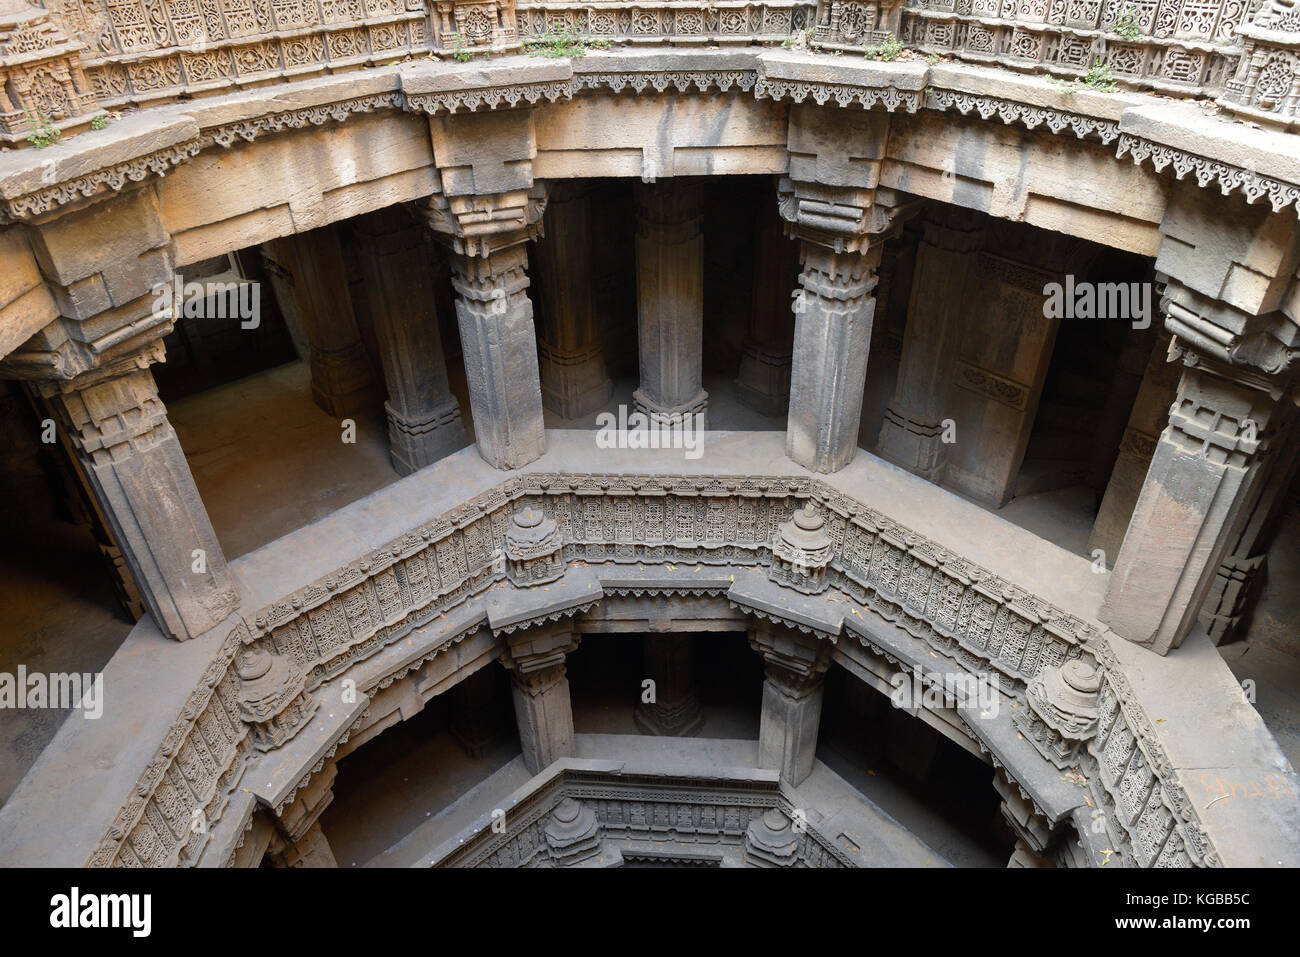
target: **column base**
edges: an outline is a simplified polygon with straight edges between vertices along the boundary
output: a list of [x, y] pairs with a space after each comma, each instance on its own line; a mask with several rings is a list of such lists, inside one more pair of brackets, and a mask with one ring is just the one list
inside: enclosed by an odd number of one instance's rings
[[400, 415], [387, 401], [385, 407], [389, 428], [390, 456], [394, 470], [403, 477], [423, 468], [460, 449], [467, 443], [459, 407], [454, 398], [428, 415], [417, 417]]
[[889, 407], [886, 411], [876, 450], [876, 454], [936, 484], [942, 479], [944, 468], [944, 446], [941, 439], [943, 424], [916, 421]]
[[613, 393], [613, 385], [606, 372], [603, 349], [597, 346], [581, 352], [565, 353], [540, 343], [540, 373], [542, 384], [543, 403], [546, 408], [567, 419], [581, 418], [599, 411], [607, 404]]
[[369, 411], [378, 403], [381, 393], [363, 347], [358, 347], [332, 352], [313, 351], [310, 358], [312, 395], [314, 401], [322, 410], [335, 417], [349, 417]]
[[789, 407], [792, 358], [792, 350], [772, 351], [752, 344], [745, 347], [735, 385], [738, 398], [747, 406], [763, 415], [778, 417], [786, 415]]
[[[633, 394], [635, 410], [645, 415], [651, 428], [679, 428], [686, 424], [686, 416], [700, 415], [705, 417], [702, 423], [707, 423], [708, 392], [702, 390], [688, 402], [674, 406], [663, 406], [647, 398], [639, 388]], [[689, 423], [691, 428], [695, 427], [693, 421]]]

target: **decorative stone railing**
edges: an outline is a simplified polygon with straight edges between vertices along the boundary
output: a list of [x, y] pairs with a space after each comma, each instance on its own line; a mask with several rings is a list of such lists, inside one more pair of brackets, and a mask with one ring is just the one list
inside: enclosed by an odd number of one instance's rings
[[502, 557], [510, 514], [529, 506], [555, 519], [563, 536], [565, 558], [590, 564], [651, 563], [754, 566], [770, 564], [772, 532], [808, 499], [823, 507], [834, 548], [830, 581], [846, 594], [973, 671], [993, 668], [1020, 688], [1044, 670], [1081, 655], [1095, 627], [1056, 608], [816, 480], [800, 478], [666, 477], [647, 475], [594, 476], [531, 474], [514, 478], [374, 552], [254, 613], [251, 639], [294, 661], [307, 675], [307, 688], [315, 687], [505, 578]]
[[592, 2], [524, 2], [516, 10], [522, 36], [538, 38], [568, 34], [614, 45], [749, 45], [755, 43], [780, 43], [811, 24], [816, 5], [802, 0], [771, 0], [767, 3], [735, 0], [701, 3], [690, 0], [656, 0], [652, 2], [611, 3], [607, 0]]
[[[411, 505], [440, 486], [441, 469], [485, 469], [472, 448], [338, 513], [311, 540], [354, 539], [356, 522], [387, 514], [386, 531], [357, 538], [358, 559], [189, 643], [149, 640], [130, 649], [119, 667], [148, 673], [109, 676], [115, 682], [153, 680], [159, 665], [144, 649], [168, 654], [167, 674], [184, 662], [186, 678], [169, 692], [176, 719], [154, 718], [160, 744], [147, 761], [139, 748], [119, 770], [143, 769], [120, 808], [103, 801], [102, 818], [114, 820], [86, 861], [94, 866], [208, 864], [193, 825], [196, 809], [221, 848], [231, 848], [257, 801], [277, 815], [315, 787], [313, 777], [366, 718], [372, 697], [430, 665], [441, 681], [453, 681], [458, 664], [493, 655], [499, 632], [631, 596], [663, 595], [728, 605], [830, 642], [846, 667], [870, 653], [894, 667], [934, 674], [952, 666], [978, 676], [993, 673], [1013, 704], [999, 721], [984, 720], [976, 704], [952, 716], [1055, 830], [1069, 824], [1092, 835], [1095, 863], [1109, 847], [1120, 864], [1214, 866], [1226, 860], [1212, 833], [1243, 841], [1241, 813], [1265, 811], [1270, 828], [1294, 812], [1295, 774], [1268, 770], [1276, 744], [1250, 754], [1263, 727], [1243, 702], [1212, 646], [1187, 675], [1219, 669], [1197, 707], [1242, 708], [1242, 735], [1203, 754], [1175, 736], [1173, 756], [1149, 713], [1152, 676], [1185, 660], [1135, 663], [1145, 653], [866, 505], [837, 478], [628, 471], [578, 475], [546, 471], [474, 478], [472, 498], [447, 509], [430, 508], [416, 529], [393, 535]], [[822, 519], [828, 547], [826, 593], [810, 595], [782, 587], [767, 574], [778, 527], [809, 502]], [[506, 580], [509, 517], [528, 507], [554, 521], [569, 573], [547, 588], [517, 589]], [[1099, 677], [1091, 727], [1074, 736], [1081, 752], [1029, 717], [1030, 697], [1065, 666]], [[1276, 788], [1278, 802], [1215, 812], [1220, 832], [1206, 830], [1206, 812], [1189, 797], [1189, 769], [1211, 770], [1225, 747], [1236, 748], [1237, 778]], [[874, 489], [873, 499], [903, 507], [910, 484], [868, 462], [847, 479], [852, 489]], [[0, 845], [11, 848], [24, 819], [15, 812], [47, 804], [49, 782], [35, 782], [0, 812]], [[241, 576], [265, 574], [302, 548], [295, 535], [254, 555]], [[1062, 742], [1075, 752], [1074, 796], [1045, 793], [1060, 790]], [[281, 720], [280, 702], [303, 702], [302, 689], [329, 707], [299, 708], [296, 728]], [[1078, 586], [1053, 579], [1040, 586], [1048, 593], [1084, 597]], [[1234, 860], [1259, 862], [1261, 835], [1255, 834]], [[282, 587], [260, 585], [248, 594], [251, 608]], [[1093, 832], [1082, 794], [1101, 815], [1104, 830]], [[340, 692], [351, 680], [356, 702], [340, 709]], [[1044, 553], [1045, 566], [1069, 575], [1057, 556]], [[557, 444], [580, 442], [578, 434], [557, 433]], [[328, 552], [303, 559], [325, 569]], [[192, 680], [195, 688], [181, 704], [180, 689]], [[254, 667], [274, 654], [275, 669]]]
[[[757, 866], [835, 868], [859, 866], [813, 823], [806, 820], [772, 772], [719, 770], [707, 776], [633, 770], [620, 762], [565, 759], [527, 785], [508, 802], [503, 822], [487, 815], [432, 852], [431, 867], [564, 867], [589, 862], [588, 866], [617, 866], [636, 852], [630, 849], [644, 843], [639, 853], [666, 865], [704, 866], [740, 865], [742, 860]], [[776, 812], [777, 840], [764, 841], [771, 812]]]
[[[1250, 10], [1248, 0], [1141, 0], [1132, 4], [1122, 0], [909, 0], [902, 29], [902, 41], [925, 51], [956, 55], [961, 59], [1071, 77], [1083, 76], [1097, 63], [1105, 64], [1109, 79], [1135, 87], [1185, 95], [1201, 95], [1221, 91], [1235, 70], [1243, 49], [1235, 33]], [[1128, 15], [1123, 34], [1119, 30], [1120, 19]]]
[[649, 3], [516, 3], [512, 0], [112, 0], [54, 0], [48, 11], [19, 0], [5, 0], [15, 13], [0, 12], [0, 141], [21, 144], [35, 127], [32, 116], [58, 130], [78, 130], [98, 111], [169, 102], [175, 99], [431, 56], [470, 62], [475, 58], [518, 53], [527, 38], [586, 37], [603, 44], [738, 45], [782, 43], [812, 18], [813, 4], [799, 0], [735, 0], [706, 4], [685, 0], [661, 0]]
[[555, 56], [580, 55], [588, 47], [801, 45], [833, 53], [858, 52], [896, 37], [910, 48], [1028, 72], [1076, 78], [1104, 63], [1107, 81], [1184, 96], [1217, 95], [1225, 108], [1271, 125], [1292, 128], [1300, 98], [1300, 20], [1292, 0], [1267, 0], [1249, 23], [1250, 0], [907, 0], [820, 1], [786, 0], [519, 2], [515, 0], [87, 0], [52, 0], [48, 11], [23, 0], [3, 0], [0, 9], [0, 142], [22, 145], [33, 131], [78, 131], [101, 112], [426, 57], [461, 61], [531, 51]]

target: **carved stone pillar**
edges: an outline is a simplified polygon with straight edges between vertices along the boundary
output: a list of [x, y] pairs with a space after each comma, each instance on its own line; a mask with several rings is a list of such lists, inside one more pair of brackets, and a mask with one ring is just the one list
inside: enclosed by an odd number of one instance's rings
[[750, 645], [764, 656], [765, 668], [759, 743], [759, 767], [779, 769], [782, 778], [796, 787], [811, 773], [815, 756], [823, 695], [825, 673], [829, 665], [829, 645], [781, 626], [754, 628], [750, 635]]
[[798, 294], [795, 305], [795, 331], [786, 453], [794, 461], [814, 471], [830, 473], [849, 465], [856, 453], [862, 401], [875, 306], [874, 291], [882, 246], [875, 242], [864, 252], [837, 252], [814, 242], [804, 242]]
[[565, 670], [565, 656], [577, 648], [580, 639], [572, 632], [572, 622], [564, 621], [557, 624], [532, 628], [508, 636], [508, 649], [501, 660], [511, 673], [514, 704], [524, 762], [530, 773], [537, 774], [557, 759], [575, 755], [574, 727], [568, 681]]
[[696, 691], [693, 670], [693, 634], [656, 634], [644, 636], [644, 677], [654, 681], [655, 702], [640, 701], [633, 715], [637, 726], [648, 734], [667, 736], [690, 736], [698, 732], [704, 721], [704, 714]]
[[636, 184], [637, 228], [636, 243], [640, 384], [634, 395], [637, 410], [656, 420], [679, 420], [683, 415], [707, 412], [707, 394], [702, 387], [703, 316], [703, 286], [702, 187], [698, 181], [664, 180], [656, 184]]
[[313, 399], [320, 408], [336, 417], [351, 416], [370, 409], [378, 401], [378, 388], [352, 306], [345, 263], [336, 226], [330, 225], [276, 242], [277, 254], [286, 260], [293, 276], [293, 292], [296, 308], [306, 327], [308, 337]]
[[950, 384], [939, 384], [947, 410], [941, 418], [951, 418], [956, 426], [956, 442], [943, 447], [945, 485], [989, 506], [1000, 508], [1012, 497], [1032, 434], [1060, 322], [1044, 310], [1044, 291], [1049, 283], [1063, 281], [1070, 240], [1055, 233], [1044, 238], [1041, 230], [995, 220], [989, 224], [983, 250], [976, 256], [974, 272], [967, 280], [952, 343], [955, 353]]
[[1283, 425], [1279, 414], [1278, 440], [1273, 443], [1273, 452], [1254, 488], [1258, 494], [1250, 496], [1239, 530], [1231, 535], [1227, 553], [1218, 568], [1200, 610], [1200, 621], [1215, 644], [1223, 644], [1238, 638], [1242, 623], [1253, 606], [1263, 578], [1268, 546], [1282, 512], [1287, 492], [1291, 488], [1300, 464], [1300, 436], [1294, 407], [1288, 403], [1279, 408], [1279, 413], [1285, 412], [1288, 421]]
[[783, 224], [774, 203], [764, 203], [754, 244], [754, 276], [748, 336], [741, 358], [736, 387], [739, 400], [762, 414], [775, 417], [786, 413], [789, 406], [794, 325], [794, 312], [791, 306], [791, 294], [799, 267], [799, 244], [783, 236]]
[[497, 469], [519, 468], [540, 457], [545, 447], [540, 379], [532, 304], [528, 297], [527, 254], [521, 245], [482, 256], [452, 255], [453, 285], [458, 295], [456, 306], [477, 445], [480, 455]]
[[978, 227], [975, 213], [948, 206], [933, 219], [927, 219], [915, 266], [910, 307], [895, 395], [887, 408], [876, 451], [886, 458], [936, 483], [942, 480], [944, 470], [943, 419], [948, 418], [947, 395], [953, 372], [961, 316], [969, 306], [966, 291], [973, 272], [974, 252], [978, 244]]
[[64, 381], [41, 381], [39, 388], [70, 435], [88, 481], [148, 609], [161, 631], [179, 640], [197, 637], [220, 622], [236, 609], [239, 599], [220, 545], [194, 483], [192, 473], [160, 399], [148, 364], [162, 357], [161, 343], [143, 354]]
[[598, 315], [591, 235], [590, 204], [586, 185], [577, 181], [557, 181], [549, 185], [544, 234], [534, 247], [537, 276], [539, 316], [542, 330], [539, 340], [542, 395], [545, 406], [566, 419], [586, 417], [605, 406], [614, 389], [606, 370], [600, 321]]
[[353, 226], [371, 320], [379, 347], [388, 396], [385, 409], [389, 425], [390, 454], [395, 471], [405, 476], [463, 447], [465, 436], [459, 405], [450, 392], [438, 323], [430, 247], [422, 224], [413, 221], [399, 206], [358, 217]]
[[1258, 474], [1262, 453], [1270, 439], [1275, 402], [1253, 377], [1189, 352], [1170, 421], [1158, 442], [1110, 580], [1100, 618], [1122, 636], [1163, 655], [1180, 644], [1191, 627], [1229, 545], [1229, 537]]
[[1169, 409], [1177, 392], [1181, 366], [1169, 360], [1167, 334], [1150, 356], [1124, 431], [1088, 544], [1089, 552], [1101, 548], [1109, 565], [1115, 561], [1151, 462], [1160, 435], [1167, 423]]

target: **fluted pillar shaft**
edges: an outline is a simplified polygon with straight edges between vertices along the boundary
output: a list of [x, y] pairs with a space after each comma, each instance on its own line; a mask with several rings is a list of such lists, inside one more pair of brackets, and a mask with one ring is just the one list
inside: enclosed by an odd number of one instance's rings
[[947, 400], [959, 338], [960, 318], [968, 307], [966, 291], [970, 285], [978, 236], [974, 213], [947, 207], [937, 220], [927, 220], [914, 271], [911, 300], [895, 394], [886, 410], [877, 450], [882, 456], [937, 483], [944, 473], [943, 422], [949, 415]]
[[534, 247], [538, 309], [541, 328], [539, 339], [540, 373], [544, 406], [567, 419], [590, 415], [605, 406], [612, 393], [612, 384], [606, 370], [600, 322], [598, 320], [596, 286], [591, 235], [590, 206], [586, 185], [575, 181], [560, 181], [549, 184], [543, 234]]
[[527, 253], [521, 244], [480, 255], [451, 254], [453, 285], [457, 294], [456, 307], [478, 452], [488, 462], [501, 470], [521, 467], [541, 456], [545, 446], [540, 380], [532, 304], [528, 296]]
[[459, 405], [451, 393], [438, 323], [430, 247], [423, 225], [412, 220], [399, 206], [360, 217], [354, 224], [358, 253], [388, 393], [385, 409], [389, 425], [390, 454], [394, 469], [402, 476], [416, 471], [462, 447], [466, 443]]
[[633, 396], [638, 410], [653, 418], [673, 420], [685, 414], [705, 413], [708, 397], [702, 386], [703, 322], [703, 285], [702, 186], [695, 180], [667, 180], [652, 184], [636, 184], [637, 236], [636, 240], [640, 385]]
[[803, 242], [803, 263], [795, 305], [795, 328], [786, 452], [794, 461], [816, 472], [835, 472], [851, 462], [856, 452], [875, 303], [874, 294], [881, 251], [879, 242], [868, 247], [865, 252], [835, 252], [819, 243]]
[[325, 411], [334, 416], [345, 417], [364, 412], [378, 402], [378, 389], [352, 306], [345, 264], [337, 227], [330, 224], [283, 240], [293, 277], [293, 293], [298, 313], [305, 324], [308, 338], [313, 400]]
[[1169, 421], [1156, 446], [1145, 480], [1117, 558], [1100, 615], [1121, 636], [1163, 655], [1180, 644], [1191, 628], [1231, 542], [1230, 535], [1242, 515], [1272, 435], [1275, 401], [1268, 393], [1236, 379], [1232, 371], [1211, 366], [1195, 359], [1184, 371]]
[[736, 384], [737, 394], [741, 401], [762, 414], [775, 417], [788, 412], [795, 317], [791, 297], [799, 267], [800, 244], [785, 237], [782, 222], [775, 204], [764, 203], [754, 242], [754, 275], [747, 340], [743, 349]]
[[688, 736], [698, 732], [704, 721], [704, 715], [696, 689], [693, 671], [694, 660], [693, 647], [694, 636], [690, 634], [652, 634], [645, 637], [643, 647], [644, 677], [654, 682], [654, 701], [647, 701], [644, 690], [634, 715], [637, 726], [649, 734], [669, 736]]

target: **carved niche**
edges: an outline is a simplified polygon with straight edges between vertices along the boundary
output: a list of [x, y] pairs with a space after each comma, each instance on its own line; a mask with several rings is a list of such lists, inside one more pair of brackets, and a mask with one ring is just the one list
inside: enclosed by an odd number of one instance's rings
[[1238, 27], [1237, 34], [1244, 42], [1244, 51], [1234, 77], [1226, 83], [1225, 91], [1219, 102], [1231, 111], [1283, 129], [1300, 129], [1300, 5], [1294, 0], [1266, 0], [1249, 23]]
[[78, 118], [88, 118], [97, 108], [97, 101], [80, 64], [80, 52], [85, 46], [70, 40], [58, 22], [45, 10], [20, 0], [0, 0], [0, 142], [24, 144], [33, 129], [46, 124], [60, 130], [82, 125]]

